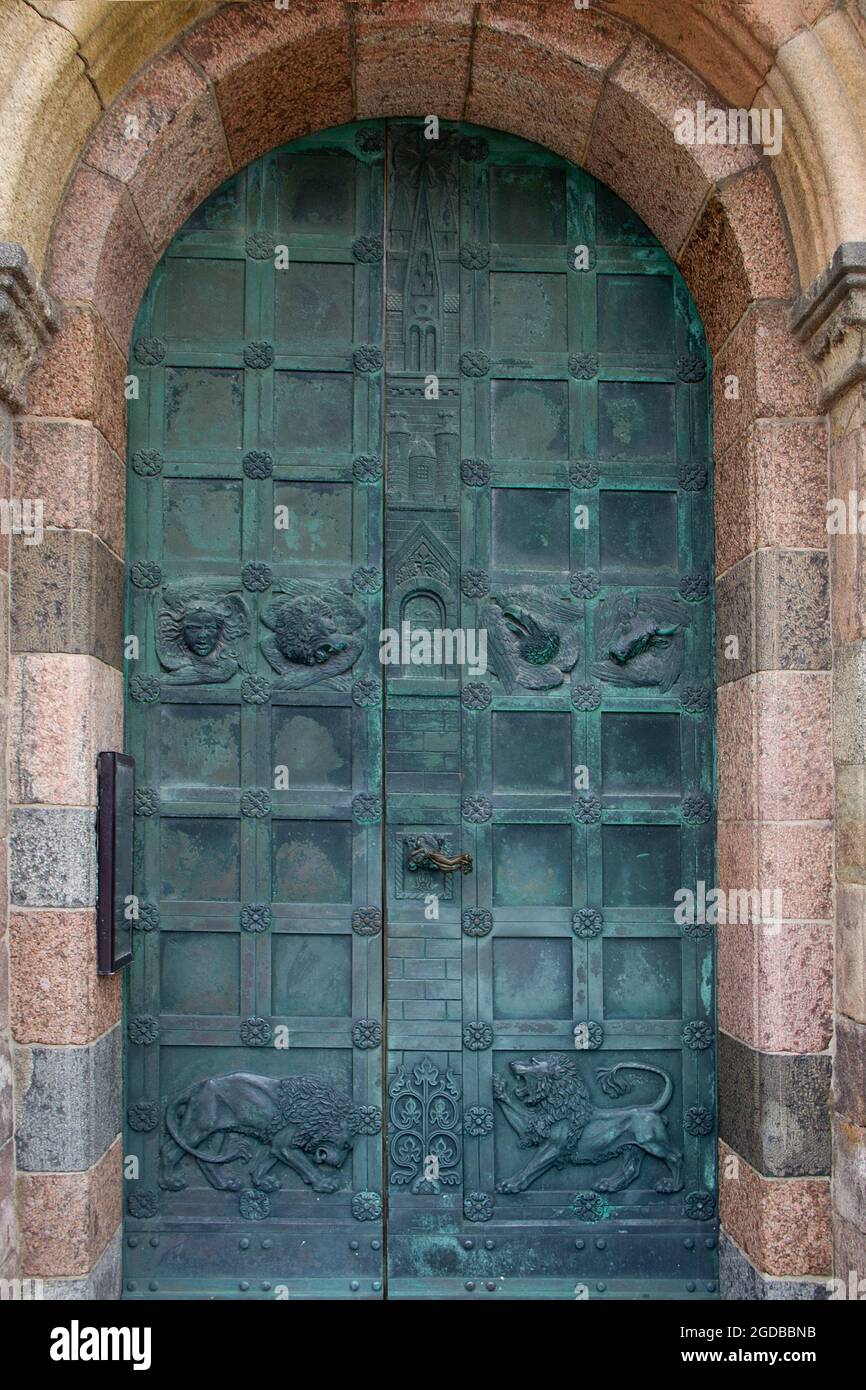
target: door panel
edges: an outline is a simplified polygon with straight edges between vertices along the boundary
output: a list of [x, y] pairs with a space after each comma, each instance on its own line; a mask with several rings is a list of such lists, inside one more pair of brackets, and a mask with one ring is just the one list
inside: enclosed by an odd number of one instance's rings
[[[141, 1169], [127, 1184], [127, 1297], [713, 1297], [716, 1281], [712, 941], [706, 929], [675, 924], [675, 891], [712, 878], [711, 529], [707, 355], [701, 328], [678, 272], [644, 226], [605, 187], [546, 151], [499, 133], [443, 124], [435, 142], [412, 120], [327, 131], [264, 157], [215, 193], [180, 232], [155, 273], [135, 334], [132, 365], [141, 393], [130, 405], [129, 605], [128, 749], [137, 757], [136, 886], [141, 902], [127, 1001], [128, 1150]], [[424, 653], [430, 630], [488, 642], [477, 671], [453, 643]], [[383, 627], [404, 638], [392, 664], [379, 663]]]
[[380, 707], [381, 549], [382, 153], [360, 147], [352, 130], [317, 138], [259, 161], [214, 195], [177, 236], [155, 276], [136, 331], [132, 366], [142, 385], [131, 410], [129, 633], [141, 634], [141, 654], [129, 684], [128, 743], [137, 760], [136, 871], [142, 906], [127, 1001], [128, 1151], [141, 1161], [140, 1178], [127, 1184], [127, 1295], [131, 1297], [382, 1297], [381, 1102], [381, 740]]
[[[674, 891], [712, 873], [711, 801], [708, 413], [705, 346], [689, 297], [669, 260], [639, 222], [591, 177], [534, 147], [494, 132], [452, 133], [426, 145], [416, 126], [391, 122], [388, 148], [386, 616], [394, 628], [418, 610], [428, 625], [486, 630], [489, 668], [483, 676], [445, 667], [388, 668], [386, 719], [388, 1033], [389, 1289], [390, 1297], [706, 1297], [715, 1291], [714, 1179], [711, 942], [685, 935], [674, 921]], [[421, 835], [435, 837], [441, 852], [472, 854], [473, 873], [408, 871]], [[415, 345], [427, 343], [422, 371], [439, 375], [439, 401], [426, 400]], [[574, 269], [575, 247], [588, 247], [591, 269]]]

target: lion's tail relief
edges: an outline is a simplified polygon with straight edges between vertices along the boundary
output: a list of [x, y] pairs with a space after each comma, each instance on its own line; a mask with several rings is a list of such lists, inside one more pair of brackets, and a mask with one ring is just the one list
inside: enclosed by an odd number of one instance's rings
[[190, 1098], [191, 1092], [187, 1092], [166, 1107], [165, 1123], [169, 1135], [179, 1147], [199, 1161], [216, 1164], [223, 1164], [250, 1157], [247, 1146], [242, 1145], [226, 1154], [219, 1156], [213, 1156], [191, 1146], [180, 1135], [178, 1128]]
[[617, 1073], [621, 1070], [639, 1070], [658, 1075], [664, 1082], [663, 1091], [656, 1101], [644, 1108], [660, 1113], [669, 1103], [673, 1094], [673, 1083], [668, 1073], [652, 1065], [633, 1062], [620, 1062], [610, 1068], [597, 1068], [597, 1078], [601, 1087], [608, 1095], [618, 1098], [626, 1094], [632, 1087], [628, 1081], [618, 1078]]

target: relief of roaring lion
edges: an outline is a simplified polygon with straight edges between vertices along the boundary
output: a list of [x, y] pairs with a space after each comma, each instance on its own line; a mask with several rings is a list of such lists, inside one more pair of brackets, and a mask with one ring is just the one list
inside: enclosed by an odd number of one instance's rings
[[[270, 1171], [278, 1162], [290, 1167], [316, 1192], [330, 1193], [339, 1189], [340, 1179], [336, 1176], [352, 1149], [357, 1134], [374, 1132], [372, 1113], [365, 1119], [346, 1094], [313, 1076], [298, 1076], [280, 1079], [235, 1072], [195, 1083], [166, 1107], [165, 1122], [168, 1135], [160, 1150], [160, 1187], [176, 1192], [188, 1185], [178, 1170], [187, 1155], [195, 1159], [208, 1182], [219, 1191], [238, 1191], [243, 1184], [237, 1177], [226, 1174], [223, 1166], [240, 1160], [248, 1164], [252, 1186], [268, 1193], [280, 1187], [279, 1178]], [[231, 1143], [232, 1135], [243, 1135], [259, 1142], [258, 1154], [249, 1143]]]
[[645, 1153], [664, 1161], [670, 1176], [659, 1180], [654, 1189], [665, 1194], [682, 1190], [683, 1154], [669, 1143], [663, 1111], [673, 1096], [673, 1083], [667, 1073], [649, 1064], [625, 1061], [596, 1072], [601, 1086], [609, 1096], [622, 1096], [630, 1087], [616, 1075], [623, 1070], [651, 1072], [661, 1078], [665, 1086], [654, 1104], [603, 1109], [592, 1102], [572, 1060], [558, 1053], [509, 1064], [516, 1081], [511, 1097], [502, 1076], [493, 1076], [493, 1093], [508, 1122], [519, 1138], [520, 1146], [537, 1150], [521, 1171], [497, 1184], [498, 1192], [521, 1193], [551, 1168], [562, 1168], [567, 1165], [599, 1164], [622, 1154], [622, 1163], [616, 1171], [593, 1185], [597, 1192], [616, 1192], [630, 1185], [638, 1176]]

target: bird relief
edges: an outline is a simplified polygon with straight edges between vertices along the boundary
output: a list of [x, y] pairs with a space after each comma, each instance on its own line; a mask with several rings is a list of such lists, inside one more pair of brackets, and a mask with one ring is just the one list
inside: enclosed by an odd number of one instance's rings
[[578, 660], [580, 649], [579, 627], [584, 612], [566, 588], [553, 585], [545, 586], [526, 585], [512, 588], [507, 592], [491, 596], [483, 611], [483, 624], [488, 630], [488, 664], [507, 692], [512, 693], [517, 686], [537, 690], [553, 689], [561, 685]]

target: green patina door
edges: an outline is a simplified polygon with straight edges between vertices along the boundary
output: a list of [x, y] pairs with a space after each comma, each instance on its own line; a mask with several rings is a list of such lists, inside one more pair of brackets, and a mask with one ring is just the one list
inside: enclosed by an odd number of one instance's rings
[[713, 882], [711, 512], [707, 354], [700, 323], [680, 275], [644, 225], [600, 183], [539, 148], [489, 130], [392, 120], [328, 132], [267, 155], [214, 194], [178, 234], [155, 274], [136, 329], [131, 368], [141, 386], [130, 411], [129, 604], [128, 750], [136, 756], [137, 951], [127, 990], [127, 1153], [139, 1162], [126, 1187], [128, 1298], [712, 1297], [716, 1288], [712, 935], [700, 921], [679, 925], [676, 892]]

